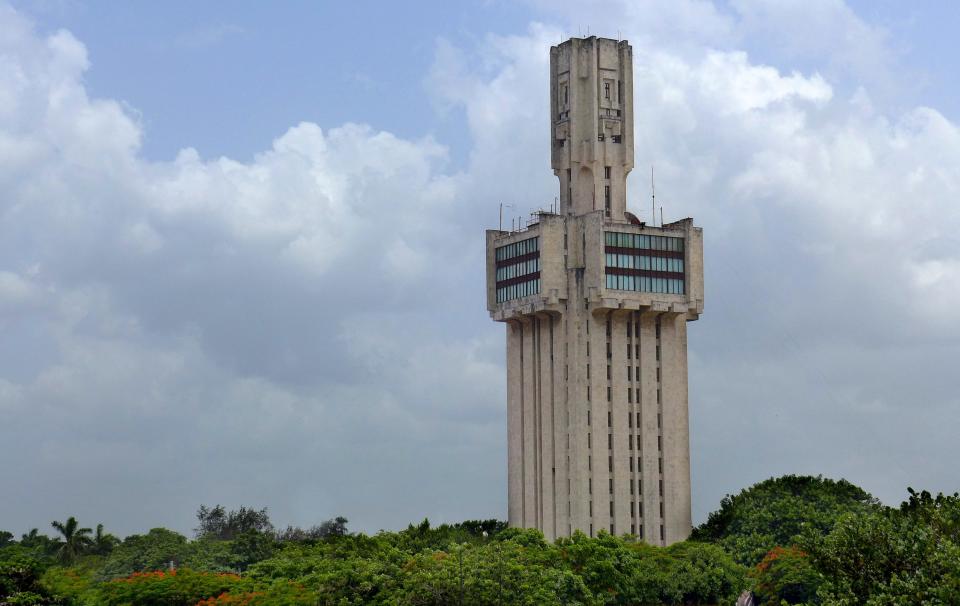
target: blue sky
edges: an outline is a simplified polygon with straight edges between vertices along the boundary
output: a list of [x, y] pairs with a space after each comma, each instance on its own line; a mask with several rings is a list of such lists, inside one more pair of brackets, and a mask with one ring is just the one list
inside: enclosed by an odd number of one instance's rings
[[[496, 222], [498, 201], [514, 202], [517, 215], [552, 201], [557, 185], [548, 163], [547, 56], [549, 46], [578, 31], [629, 38], [635, 49], [637, 167], [656, 164], [667, 218], [692, 215], [706, 232], [707, 312], [689, 329], [694, 516], [701, 521], [723, 495], [773, 475], [802, 472], [847, 478], [892, 504], [903, 498], [907, 487], [957, 491], [955, 429], [960, 421], [954, 362], [960, 354], [960, 131], [955, 38], [960, 12], [951, 2], [652, 1], [419, 3], [412, 9], [399, 3], [92, 3], [64, 1], [0, 3], [0, 413], [0, 460], [0, 481], [14, 497], [0, 501], [0, 526], [20, 533], [70, 515], [129, 534], [158, 524], [186, 531], [198, 504], [269, 506], [277, 523], [309, 525], [340, 514], [364, 531], [399, 527], [428, 515], [434, 522], [506, 516], [503, 327], [488, 320], [483, 301], [482, 231]], [[647, 197], [646, 168], [630, 177], [628, 206], [642, 217]]]
[[[437, 39], [442, 37], [470, 47], [489, 33], [504, 35], [523, 33], [531, 21], [558, 22], [548, 5], [490, 0], [475, 2], [418, 2], [414, 11], [402, 3], [378, 2], [196, 3], [130, 3], [115, 5], [79, 2], [13, 2], [47, 31], [67, 28], [87, 45], [92, 63], [85, 79], [91, 94], [121, 99], [141, 113], [146, 135], [141, 152], [150, 159], [168, 159], [183, 147], [195, 147], [205, 156], [225, 155], [246, 160], [289, 126], [304, 119], [328, 126], [350, 121], [368, 123], [410, 139], [431, 134], [450, 146], [459, 161], [470, 143], [460, 116], [437, 115], [423, 80], [434, 60]], [[955, 80], [956, 58], [948, 50], [960, 21], [960, 7], [948, 2], [873, 0], [847, 3], [861, 18], [882, 29], [907, 85], [883, 92], [893, 103], [933, 106], [954, 118], [960, 108]], [[771, 61], [783, 69], [826, 70], [823, 59], [779, 47], [776, 40], [758, 36], [742, 38], [740, 46], [760, 61]], [[590, 26], [586, 17], [584, 24], [558, 23], [576, 33]], [[727, 3], [718, 3], [725, 11], [735, 10]]]

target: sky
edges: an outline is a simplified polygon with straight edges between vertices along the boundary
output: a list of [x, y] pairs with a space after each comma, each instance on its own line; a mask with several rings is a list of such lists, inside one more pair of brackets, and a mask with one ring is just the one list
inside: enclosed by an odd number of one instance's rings
[[500, 201], [518, 216], [552, 203], [559, 185], [549, 169], [548, 52], [552, 44], [585, 33], [629, 39], [634, 49], [637, 168], [628, 182], [628, 207], [643, 219], [649, 194], [646, 167], [654, 165], [666, 220], [692, 216], [705, 232], [706, 311], [689, 329], [691, 443], [694, 520], [702, 522], [723, 496], [772, 476], [796, 472], [847, 479], [895, 506], [908, 488], [958, 491], [960, 316], [960, 96], [956, 80], [960, 8], [945, 2], [802, 0], [511, 2], [333, 3], [0, 1], [0, 528], [19, 533], [71, 516], [123, 536], [162, 526], [189, 533], [199, 504], [268, 507], [275, 524], [309, 526], [342, 514], [354, 530], [398, 529], [427, 517], [434, 523], [506, 516], [505, 327], [490, 320], [485, 308], [483, 230], [495, 226]]

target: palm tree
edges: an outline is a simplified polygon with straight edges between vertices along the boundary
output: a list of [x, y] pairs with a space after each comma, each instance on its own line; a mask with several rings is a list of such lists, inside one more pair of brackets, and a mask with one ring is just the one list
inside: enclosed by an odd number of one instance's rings
[[109, 533], [103, 533], [103, 523], [97, 525], [94, 537], [92, 541], [91, 549], [93, 553], [100, 555], [108, 555], [120, 541], [117, 537]]
[[72, 515], [63, 523], [54, 520], [51, 524], [63, 537], [62, 541], [56, 555], [61, 562], [68, 563], [72, 563], [92, 542], [90, 536], [92, 530], [89, 528], [79, 528], [77, 520]]

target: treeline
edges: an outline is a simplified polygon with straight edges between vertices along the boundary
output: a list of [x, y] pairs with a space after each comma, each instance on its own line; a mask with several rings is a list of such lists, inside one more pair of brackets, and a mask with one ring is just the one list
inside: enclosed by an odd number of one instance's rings
[[744, 591], [752, 591], [757, 604], [859, 605], [902, 604], [960, 604], [960, 496], [908, 491], [908, 501], [890, 509], [853, 484], [816, 477], [786, 476], [762, 482], [724, 500], [688, 541], [665, 548], [652, 547], [631, 536], [616, 537], [602, 532], [594, 539], [580, 534], [548, 544], [538, 531], [508, 529], [496, 519], [432, 527], [427, 520], [398, 532], [380, 532], [373, 536], [349, 532], [346, 519], [339, 517], [310, 528], [274, 528], [265, 509], [200, 506], [193, 539], [163, 528], [119, 540], [103, 530], [81, 527], [74, 518], [52, 523], [54, 537], [35, 529], [17, 539], [0, 531], [0, 606], [16, 604], [207, 606], [234, 604], [255, 605], [445, 605], [544, 604], [597, 605], [732, 605]]

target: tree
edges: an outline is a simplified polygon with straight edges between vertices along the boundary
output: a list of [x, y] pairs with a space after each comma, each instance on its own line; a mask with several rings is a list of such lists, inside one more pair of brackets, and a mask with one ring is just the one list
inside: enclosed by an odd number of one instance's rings
[[42, 571], [42, 564], [34, 558], [17, 558], [9, 561], [0, 561], [0, 605], [21, 605], [43, 606], [54, 603], [49, 594], [40, 583], [40, 575]]
[[127, 537], [110, 553], [98, 574], [99, 579], [110, 579], [138, 572], [162, 570], [173, 568], [187, 567], [195, 570], [209, 572], [224, 572], [234, 569], [229, 543], [224, 541], [206, 540], [188, 541], [185, 536], [164, 528], [155, 528], [143, 535], [132, 535]]
[[13, 543], [14, 534], [8, 531], [0, 531], [0, 548], [4, 547]]
[[231, 543], [230, 550], [233, 557], [232, 563], [239, 571], [245, 571], [251, 565], [268, 558], [273, 554], [275, 543], [274, 535], [250, 530], [236, 536]]
[[265, 533], [273, 533], [273, 527], [266, 508], [258, 510], [241, 506], [240, 509], [227, 511], [224, 507], [218, 504], [212, 508], [201, 505], [197, 513], [199, 524], [195, 531], [195, 537], [222, 540], [230, 540], [240, 534], [250, 531]]
[[41, 534], [37, 528], [33, 528], [27, 533], [22, 534], [20, 544], [21, 547], [34, 550], [35, 553], [39, 553], [45, 555], [52, 555], [59, 546], [57, 541], [44, 534]]
[[58, 531], [63, 537], [59, 547], [56, 553], [57, 558], [64, 563], [72, 563], [91, 545], [92, 541], [90, 537], [92, 530], [89, 528], [80, 528], [76, 519], [72, 516], [64, 522], [55, 521], [51, 522], [52, 527]]
[[335, 518], [324, 522], [319, 527], [318, 534], [320, 538], [343, 536], [347, 534], [347, 526], [348, 520], [340, 515]]
[[97, 525], [94, 537], [93, 538], [91, 548], [92, 553], [99, 555], [108, 555], [120, 541], [117, 537], [109, 533], [103, 531], [104, 526], [102, 523]]
[[762, 606], [772, 606], [817, 603], [817, 591], [823, 580], [822, 575], [817, 571], [806, 553], [794, 547], [775, 547], [749, 574], [756, 582], [754, 590]]
[[706, 522], [694, 530], [690, 539], [718, 543], [740, 563], [749, 566], [757, 565], [773, 547], [795, 545], [801, 533], [812, 532], [822, 537], [829, 533], [838, 519], [848, 513], [867, 513], [880, 508], [879, 502], [860, 488], [842, 479], [837, 481], [821, 477], [788, 475], [761, 482], [733, 496], [728, 495], [722, 500], [720, 509], [710, 514]]
[[858, 515], [850, 514], [841, 518], [826, 538], [804, 535], [801, 547], [810, 554], [813, 565], [825, 580], [818, 593], [824, 603], [849, 605], [898, 604], [957, 604], [960, 593], [960, 494], [932, 497], [929, 493], [910, 490], [910, 498], [897, 510], [884, 510]]

